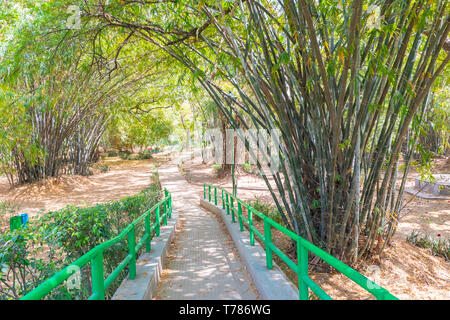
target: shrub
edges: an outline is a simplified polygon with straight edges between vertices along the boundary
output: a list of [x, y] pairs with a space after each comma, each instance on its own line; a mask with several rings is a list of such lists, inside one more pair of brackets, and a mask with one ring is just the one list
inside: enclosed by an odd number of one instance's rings
[[410, 243], [422, 248], [429, 250], [432, 255], [443, 257], [445, 260], [450, 261], [450, 239], [441, 239], [440, 235], [438, 235], [438, 239], [434, 238], [429, 235], [424, 234], [417, 231], [413, 231], [407, 238], [406, 240]]
[[130, 160], [129, 158], [131, 154], [132, 153], [126, 152], [121, 152], [117, 155], [122, 159], [125, 160]]
[[247, 173], [253, 173], [252, 169], [252, 165], [248, 163], [244, 163], [242, 166], [243, 171]]
[[9, 229], [9, 219], [12, 215], [16, 213], [18, 209], [19, 209], [17, 205], [15, 205], [8, 201], [4, 200], [0, 201], [0, 232], [5, 231]]
[[151, 154], [152, 152], [148, 150], [145, 150], [138, 153], [139, 154], [134, 154], [126, 152], [123, 152], [118, 155], [124, 160], [139, 160], [150, 159], [154, 157]]
[[153, 158], [152, 153], [153, 152], [147, 149], [146, 149], [143, 151], [139, 152], [138, 157], [139, 160], [150, 159], [152, 159]]
[[[33, 228], [28, 227], [26, 228], [21, 228], [11, 231], [7, 231], [0, 236], [0, 299], [18, 299], [22, 296], [36, 287], [46, 279], [53, 275], [62, 264], [62, 260], [56, 249], [50, 246], [45, 252], [43, 249], [43, 239], [39, 232]], [[61, 299], [67, 296], [67, 290], [63, 288], [53, 291], [50, 297], [54, 299]]]
[[[129, 196], [120, 200], [88, 207], [80, 207], [70, 206], [58, 211], [49, 212], [32, 221], [27, 228], [22, 228], [17, 231], [4, 233], [0, 238], [0, 264], [5, 272], [0, 272], [0, 299], [17, 299], [33, 289], [42, 282], [99, 244], [116, 236], [130, 223], [154, 205], [160, 199], [161, 195], [159, 184], [153, 184], [134, 196]], [[61, 285], [46, 298], [55, 299], [86, 299], [90, 294], [90, 269], [88, 264], [81, 272], [81, 289], [74, 292], [69, 292], [65, 285]], [[104, 267], [105, 275], [109, 275], [128, 254], [127, 243], [122, 242], [104, 251]], [[119, 277], [107, 290], [106, 296], [111, 297], [126, 274], [125, 269]], [[136, 229], [136, 239], [141, 238], [145, 232], [143, 226]]]
[[[284, 224], [283, 223], [281, 216], [276, 207], [269, 202], [261, 200], [260, 198], [255, 197], [255, 200], [248, 202], [248, 204], [256, 210], [268, 217], [276, 222], [280, 224]], [[256, 215], [254, 215], [254, 218], [259, 221], [262, 220]]]
[[220, 164], [212, 164], [211, 167], [216, 174], [220, 173], [222, 169], [222, 165]]
[[119, 152], [115, 150], [111, 150], [107, 152], [107, 156], [110, 157], [115, 157], [119, 155]]
[[108, 165], [104, 164], [99, 167], [100, 172], [104, 173], [109, 171], [110, 169], [110, 167]]

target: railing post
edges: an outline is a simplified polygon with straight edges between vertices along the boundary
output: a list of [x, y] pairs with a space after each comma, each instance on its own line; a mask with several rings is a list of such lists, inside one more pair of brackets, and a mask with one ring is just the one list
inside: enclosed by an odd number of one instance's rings
[[253, 246], [255, 245], [254, 233], [253, 228], [253, 213], [251, 207], [249, 207], [247, 208], [249, 224], [250, 241], [250, 245]]
[[103, 261], [103, 252], [102, 252], [97, 255], [91, 260], [91, 277], [92, 289], [92, 293], [96, 295], [98, 300], [105, 300], [104, 278]]
[[234, 200], [232, 196], [230, 195], [231, 206], [230, 207], [232, 208], [230, 208], [232, 219], [233, 224], [235, 221], [234, 203]]
[[206, 184], [204, 184], [203, 187], [203, 199], [207, 200], [206, 199]]
[[150, 215], [152, 213], [148, 213], [145, 217], [145, 234], [149, 236], [148, 237], [145, 242], [146, 250], [146, 252], [150, 252], [151, 250], [151, 240]]
[[222, 209], [225, 209], [224, 193], [224, 192], [223, 188], [221, 191], [222, 206]]
[[209, 202], [211, 202], [211, 185], [208, 185], [208, 190], [209, 198]]
[[160, 236], [160, 206], [158, 205], [155, 210], [155, 217], [156, 227], [155, 234], [157, 237]]
[[237, 200], [238, 208], [238, 217], [240, 226], [240, 230], [241, 232], [244, 231], [243, 219], [242, 214], [242, 206], [240, 202], [238, 201]]
[[133, 223], [132, 228], [128, 234], [128, 244], [129, 254], [131, 257], [129, 264], [129, 278], [130, 280], [134, 280], [136, 276], [136, 254], [135, 247], [136, 249], [135, 240], [135, 228]]
[[228, 216], [230, 214], [229, 205], [229, 197], [227, 192], [226, 195], [226, 211]]
[[214, 203], [217, 207], [217, 188], [218, 187], [214, 186]]
[[308, 276], [308, 251], [301, 243], [300, 239], [297, 240], [297, 244], [298, 270], [298, 276], [299, 296], [300, 300], [308, 300], [308, 287], [304, 280], [303, 279], [304, 276]]
[[164, 201], [163, 206], [164, 223], [164, 225], [167, 225], [168, 221], [167, 218], [168, 220], [167, 213], [167, 201], [168, 200]]
[[266, 256], [266, 264], [268, 269], [273, 269], [273, 264], [272, 251], [270, 247], [271, 242], [272, 244], [271, 226], [269, 222], [268, 222], [266, 218], [264, 218], [264, 237]]
[[170, 193], [169, 198], [169, 219], [171, 219], [172, 215], [172, 196]]

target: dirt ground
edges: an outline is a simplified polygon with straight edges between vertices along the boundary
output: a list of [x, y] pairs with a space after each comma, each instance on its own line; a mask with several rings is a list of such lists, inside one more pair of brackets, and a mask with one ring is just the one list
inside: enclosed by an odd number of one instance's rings
[[[160, 155], [148, 160], [123, 160], [118, 157], [113, 157], [107, 158], [101, 163], [110, 166], [110, 171], [102, 173], [97, 169], [93, 169], [94, 175], [85, 177], [76, 175], [64, 175], [58, 178], [52, 178], [48, 179], [44, 182], [39, 182], [11, 188], [8, 183], [6, 177], [0, 175], [0, 200], [7, 200], [14, 208], [17, 213], [28, 213], [30, 217], [46, 212], [63, 208], [68, 205], [87, 206], [114, 200], [118, 200], [126, 196], [136, 194], [151, 183], [150, 176], [151, 178], [155, 166], [165, 161], [164, 155]], [[2, 217], [3, 223], [8, 223], [10, 217]], [[9, 216], [14, 215], [11, 212]]]
[[[402, 217], [392, 246], [386, 249], [382, 255], [377, 261], [365, 261], [355, 268], [360, 272], [401, 299], [450, 299], [450, 264], [442, 258], [433, 256], [426, 250], [410, 244], [404, 240], [414, 229], [435, 236], [450, 237], [450, 200], [427, 200], [413, 197], [405, 194], [404, 203], [409, 202], [401, 214]], [[373, 299], [374, 297], [347, 278], [341, 274], [312, 272], [310, 277], [334, 299]], [[216, 172], [208, 164], [202, 164], [200, 158], [184, 162], [180, 168], [186, 179], [193, 185], [201, 189], [206, 182], [232, 190], [231, 176], [218, 178]], [[243, 200], [253, 200], [257, 198], [269, 202], [273, 202], [263, 178], [237, 170], [238, 197]], [[289, 240], [282, 234], [274, 234], [274, 241], [276, 246], [288, 253], [292, 250]], [[294, 283], [297, 283], [296, 275], [285, 265], [276, 260], [280, 266]], [[447, 173], [448, 167], [438, 161], [435, 167], [435, 172]], [[408, 184], [414, 183], [414, 179], [418, 174], [414, 172], [408, 176]]]

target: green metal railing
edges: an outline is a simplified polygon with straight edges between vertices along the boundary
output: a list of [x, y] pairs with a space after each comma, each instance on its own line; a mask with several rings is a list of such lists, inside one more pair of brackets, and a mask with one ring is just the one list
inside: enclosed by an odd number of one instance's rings
[[[385, 289], [379, 286], [352, 268], [323, 250], [259, 212], [224, 189], [220, 187], [204, 184], [203, 197], [218, 206], [218, 190], [221, 191], [221, 199], [222, 209], [226, 210], [226, 214], [231, 216], [232, 222], [236, 222], [236, 215], [239, 221], [240, 231], [244, 231], [244, 223], [247, 224], [250, 236], [250, 244], [255, 246], [255, 235], [263, 241], [265, 246], [266, 260], [266, 265], [268, 269], [273, 269], [273, 253], [279, 256], [284, 263], [298, 275], [299, 298], [302, 300], [308, 300], [308, 287], [321, 299], [332, 300], [308, 275], [308, 257], [309, 253], [316, 255], [357, 284], [380, 300], [397, 300], [397, 298], [391, 294]], [[272, 243], [272, 228], [277, 229], [295, 241], [297, 245], [297, 264]], [[253, 225], [253, 220], [254, 214], [263, 220], [264, 229], [263, 234]], [[242, 211], [243, 207], [247, 209], [247, 218], [243, 215]], [[214, 189], [213, 195], [212, 188]]]
[[[172, 211], [172, 201], [171, 194], [165, 189], [165, 197], [151, 208], [126, 227], [118, 236], [98, 245], [88, 252], [44, 282], [33, 290], [21, 298], [21, 300], [36, 300], [41, 299], [66, 280], [78, 270], [89, 263], [91, 267], [91, 276], [92, 294], [88, 300], [104, 300], [106, 290], [124, 269], [128, 266], [129, 276], [129, 280], [134, 280], [136, 276], [136, 252], [137, 254], [145, 243], [145, 252], [151, 252], [151, 240], [153, 231], [155, 231], [155, 236], [159, 236], [161, 223], [167, 225], [167, 218], [171, 219]], [[125, 240], [126, 238], [128, 242], [128, 254], [116, 268], [105, 279], [103, 263], [103, 252], [107, 249], [116, 244]], [[135, 229], [144, 220], [145, 233], [136, 246]], [[151, 225], [151, 214], [155, 212], [155, 221]], [[163, 210], [162, 215], [160, 211], [161, 206]]]

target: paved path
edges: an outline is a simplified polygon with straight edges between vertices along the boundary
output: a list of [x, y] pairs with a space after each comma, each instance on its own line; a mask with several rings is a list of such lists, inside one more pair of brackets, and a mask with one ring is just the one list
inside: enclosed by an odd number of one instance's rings
[[162, 186], [172, 192], [173, 205], [180, 215], [180, 226], [175, 235], [175, 239], [170, 249], [167, 265], [164, 270], [156, 292], [155, 299], [190, 299], [197, 300], [220, 299], [260, 299], [256, 289], [234, 246], [231, 238], [220, 223], [213, 215], [199, 207], [199, 200], [202, 191], [189, 184], [179, 172], [176, 164], [170, 163], [160, 167], [158, 171]]

